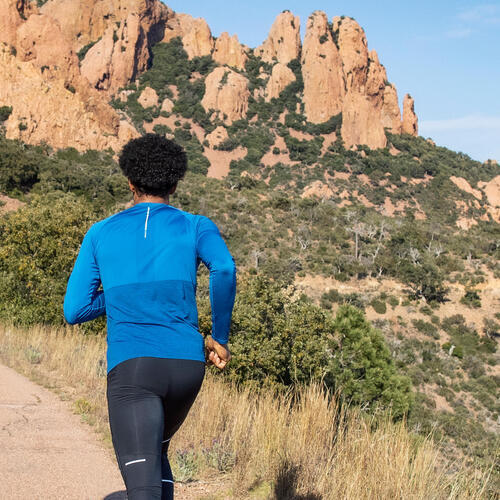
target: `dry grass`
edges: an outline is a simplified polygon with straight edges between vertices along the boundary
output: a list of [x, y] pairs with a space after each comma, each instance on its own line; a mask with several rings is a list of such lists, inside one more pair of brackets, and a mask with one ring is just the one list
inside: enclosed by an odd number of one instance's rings
[[[287, 394], [256, 393], [248, 389], [239, 390], [208, 374], [198, 398], [186, 422], [173, 441], [171, 455], [177, 478], [185, 481], [219, 473], [230, 486], [230, 493], [223, 494], [219, 491], [215, 498], [334, 499], [425, 499], [486, 498], [488, 475], [470, 471], [460, 462], [444, 464], [439, 451], [429, 438], [418, 438], [409, 434], [404, 423], [393, 424], [387, 416], [369, 417], [358, 410], [339, 408], [336, 399], [328, 398], [320, 386], [303, 387]], [[104, 339], [80, 335], [77, 329], [51, 329], [42, 327], [23, 330], [0, 325], [0, 360], [72, 400], [75, 409], [109, 439], [105, 396]]]

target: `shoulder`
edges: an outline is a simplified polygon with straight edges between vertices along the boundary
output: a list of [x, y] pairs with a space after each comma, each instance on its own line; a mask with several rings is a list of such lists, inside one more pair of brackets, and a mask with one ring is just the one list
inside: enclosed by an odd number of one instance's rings
[[196, 233], [208, 231], [214, 231], [218, 233], [220, 232], [216, 224], [209, 218], [203, 215], [193, 214], [172, 206], [169, 206], [169, 208], [174, 210], [178, 215], [183, 216], [186, 220], [193, 228]]
[[215, 232], [218, 234], [220, 234], [219, 228], [217, 226], [211, 219], [205, 216], [201, 215], [196, 215], [196, 229], [198, 234], [206, 232]]
[[85, 236], [85, 239], [89, 239], [94, 244], [98, 239], [100, 234], [103, 229], [109, 222], [124, 213], [128, 211], [126, 210], [119, 212], [99, 221], [96, 222], [90, 227]]

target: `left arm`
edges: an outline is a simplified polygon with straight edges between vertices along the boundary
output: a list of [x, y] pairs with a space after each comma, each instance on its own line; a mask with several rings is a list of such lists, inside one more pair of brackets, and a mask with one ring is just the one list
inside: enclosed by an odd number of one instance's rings
[[101, 283], [99, 271], [95, 257], [92, 237], [94, 226], [86, 234], [83, 241], [71, 275], [68, 282], [64, 303], [64, 317], [69, 324], [73, 324], [80, 323], [92, 320], [105, 313], [105, 303], [103, 291], [97, 291]]

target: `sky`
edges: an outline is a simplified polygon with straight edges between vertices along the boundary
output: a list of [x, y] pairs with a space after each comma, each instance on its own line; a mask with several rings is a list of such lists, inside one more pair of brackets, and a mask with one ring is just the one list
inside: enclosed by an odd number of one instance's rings
[[400, 103], [407, 92], [415, 99], [415, 110], [419, 118], [419, 134], [433, 139], [437, 144], [467, 154], [475, 160], [500, 159], [500, 0], [421, 0], [417, 2], [402, 0], [306, 0], [255, 0], [251, 1], [203, 0], [166, 0], [165, 3], [175, 11], [190, 14], [195, 17], [203, 17], [208, 23], [214, 36], [218, 36], [224, 31], [238, 35], [239, 41], [253, 48], [263, 43], [276, 16], [286, 8], [300, 17], [303, 38], [308, 16], [315, 10], [323, 10], [331, 18], [342, 15], [353, 17], [365, 31], [369, 48], [377, 51], [380, 61], [386, 68], [389, 80], [396, 85]]

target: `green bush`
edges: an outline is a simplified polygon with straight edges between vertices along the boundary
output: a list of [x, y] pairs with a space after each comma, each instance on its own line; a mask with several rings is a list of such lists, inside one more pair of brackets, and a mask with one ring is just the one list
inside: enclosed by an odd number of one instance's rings
[[94, 45], [100, 41], [102, 37], [100, 37], [96, 40], [90, 42], [84, 46], [78, 51], [77, 55], [80, 62], [83, 61], [83, 60], [88, 52]]
[[7, 120], [11, 114], [13, 110], [14, 109], [10, 106], [0, 106], [0, 122], [3, 122]]
[[336, 336], [338, 340], [338, 354], [331, 359], [332, 373], [335, 385], [341, 389], [343, 395], [355, 403], [370, 406], [373, 410], [380, 405], [392, 408], [393, 417], [399, 418], [411, 408], [413, 403], [413, 396], [409, 377], [397, 374], [391, 355], [381, 333], [372, 327], [365, 318], [362, 312], [350, 306], [341, 306], [337, 313], [334, 324]]
[[24, 325], [45, 324], [59, 325], [63, 323], [62, 305], [67, 281], [83, 237], [86, 231], [97, 216], [91, 205], [72, 194], [52, 195], [41, 197], [35, 197], [29, 205], [17, 211], [0, 218], [0, 319]]
[[324, 139], [320, 137], [316, 137], [312, 140], [300, 140], [288, 135], [285, 138], [285, 142], [289, 151], [291, 160], [301, 162], [307, 165], [310, 165], [318, 161], [321, 153], [321, 149]]
[[419, 331], [426, 335], [435, 339], [439, 339], [439, 335], [438, 330], [434, 324], [433, 326], [433, 324], [420, 319], [415, 320], [414, 318], [412, 321], [414, 327]]
[[[231, 346], [234, 357], [227, 373], [229, 378], [241, 384], [282, 388], [295, 383], [305, 383], [313, 380], [322, 381], [333, 390], [339, 389], [344, 399], [374, 410], [382, 406], [392, 408], [393, 417], [399, 418], [410, 409], [412, 402], [411, 386], [408, 378], [397, 374], [389, 351], [381, 334], [370, 325], [361, 311], [347, 305], [341, 306], [334, 319], [304, 297], [292, 301], [280, 284], [258, 275], [240, 283], [233, 315], [231, 335]], [[200, 323], [203, 330], [208, 331], [210, 323], [206, 298]]]
[[166, 135], [167, 133], [171, 133], [171, 128], [166, 125], [161, 124], [157, 124], [153, 127], [153, 131], [155, 134], [162, 135]]
[[370, 304], [373, 308], [378, 314], [385, 314], [387, 311], [386, 302], [379, 299], [373, 299]]
[[11, 193], [19, 192], [24, 193], [30, 190], [33, 185], [38, 181], [40, 166], [40, 157], [34, 148], [25, 148], [21, 142], [8, 140], [0, 136], [0, 192]]
[[469, 289], [467, 291], [466, 289], [464, 296], [460, 299], [460, 303], [461, 303], [471, 308], [480, 308], [481, 306], [481, 300], [478, 290]]

